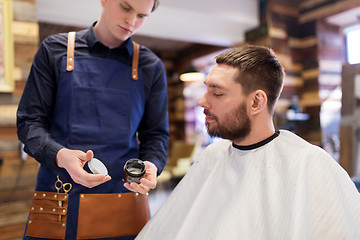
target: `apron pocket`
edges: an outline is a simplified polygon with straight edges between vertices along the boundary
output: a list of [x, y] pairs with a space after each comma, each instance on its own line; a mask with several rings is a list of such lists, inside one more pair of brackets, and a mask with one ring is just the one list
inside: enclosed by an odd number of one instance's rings
[[114, 194], [81, 194], [80, 197], [78, 222], [77, 235], [77, 239], [102, 238], [132, 236], [136, 236], [146, 224], [150, 217], [149, 210], [148, 195], [144, 195], [136, 193], [116, 193]]
[[67, 212], [68, 200], [68, 194], [64, 193], [46, 192], [36, 191], [33, 195], [33, 202], [31, 207], [28, 221], [27, 226], [26, 236], [39, 238], [58, 239], [65, 239], [66, 225]]

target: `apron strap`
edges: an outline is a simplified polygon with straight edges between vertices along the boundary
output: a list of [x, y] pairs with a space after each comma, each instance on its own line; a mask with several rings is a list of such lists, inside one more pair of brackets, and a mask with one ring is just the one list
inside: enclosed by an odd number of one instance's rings
[[74, 68], [74, 56], [75, 38], [76, 32], [69, 32], [68, 35], [67, 53], [67, 71], [72, 71]]
[[139, 44], [134, 41], [133, 42], [133, 53], [132, 70], [132, 79], [134, 80], [138, 80], [138, 70], [139, 54]]
[[[74, 31], [68, 33], [67, 53], [67, 71], [72, 71], [74, 68], [74, 58], [75, 40], [76, 32], [72, 32]], [[133, 42], [133, 49], [132, 70], [132, 79], [134, 80], [138, 80], [138, 72], [139, 52], [139, 44], [134, 41]]]

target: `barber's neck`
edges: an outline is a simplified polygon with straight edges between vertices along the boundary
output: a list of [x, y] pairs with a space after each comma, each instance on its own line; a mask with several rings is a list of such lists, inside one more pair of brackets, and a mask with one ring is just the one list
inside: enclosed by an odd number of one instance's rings
[[100, 19], [95, 25], [94, 27], [94, 31], [97, 38], [101, 43], [111, 49], [114, 48], [116, 48], [122, 45], [123, 43], [124, 42], [111, 36], [112, 35], [108, 32], [106, 27], [102, 26], [102, 22]]

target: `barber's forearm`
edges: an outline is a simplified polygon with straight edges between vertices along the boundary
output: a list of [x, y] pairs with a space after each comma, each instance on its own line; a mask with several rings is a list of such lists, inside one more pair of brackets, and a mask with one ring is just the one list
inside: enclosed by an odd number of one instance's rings
[[[64, 146], [58, 143], [47, 133], [40, 134], [36, 136], [32, 136], [28, 134], [24, 136], [19, 132], [19, 137], [20, 141], [24, 143], [24, 151], [32, 157], [36, 159], [39, 163], [50, 168], [57, 168], [56, 159], [56, 155], [60, 149], [64, 147]], [[45, 130], [38, 130], [39, 133]]]
[[158, 170], [157, 172], [159, 175], [162, 171], [166, 163], [167, 159], [168, 137], [166, 134], [162, 136], [155, 136], [150, 140], [141, 142], [140, 149], [140, 159], [141, 159], [145, 161], [149, 161], [155, 164]]

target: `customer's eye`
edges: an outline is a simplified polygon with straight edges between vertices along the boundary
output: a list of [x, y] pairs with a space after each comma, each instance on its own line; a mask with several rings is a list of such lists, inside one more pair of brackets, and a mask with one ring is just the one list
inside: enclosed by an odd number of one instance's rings
[[121, 7], [124, 11], [129, 12], [131, 9], [130, 8], [123, 5], [121, 5]]

